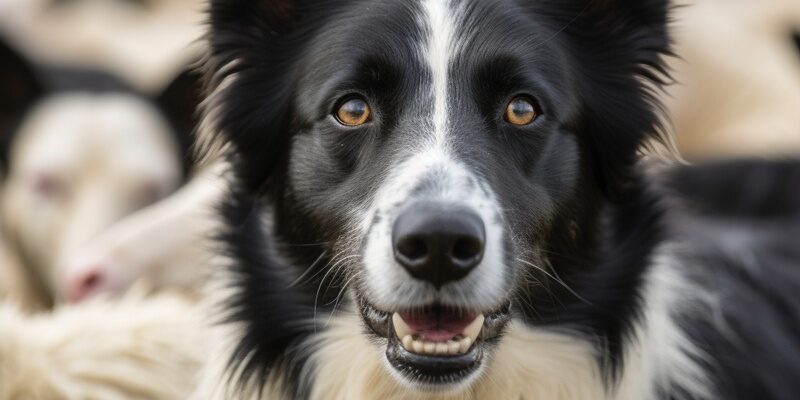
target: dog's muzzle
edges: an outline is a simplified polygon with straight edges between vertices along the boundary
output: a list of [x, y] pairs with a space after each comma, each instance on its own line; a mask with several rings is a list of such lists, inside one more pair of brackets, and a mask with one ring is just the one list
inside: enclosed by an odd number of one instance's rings
[[[463, 286], [485, 259], [487, 244], [487, 227], [481, 215], [466, 205], [429, 201], [418, 201], [402, 209], [394, 219], [391, 231], [391, 244], [396, 268], [403, 268], [408, 274], [407, 278], [438, 292], [431, 303], [420, 304], [416, 298], [409, 298], [408, 306], [403, 306], [403, 301], [395, 302], [394, 309], [380, 309], [372, 304], [366, 296], [358, 296], [360, 311], [368, 327], [377, 335], [387, 339], [386, 358], [390, 365], [409, 381], [433, 387], [463, 383], [480, 369], [487, 353], [498, 340], [510, 317], [509, 302], [495, 302], [495, 308], [483, 309], [478, 306], [454, 305], [443, 294], [443, 287]], [[467, 303], [482, 304], [468, 299]]]

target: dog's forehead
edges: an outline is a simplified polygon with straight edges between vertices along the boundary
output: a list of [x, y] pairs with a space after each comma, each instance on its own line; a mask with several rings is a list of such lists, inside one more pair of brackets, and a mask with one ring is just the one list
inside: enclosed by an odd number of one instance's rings
[[[436, 0], [390, 1], [385, 0], [350, 3], [357, 5], [338, 8], [336, 13], [337, 17], [328, 19], [323, 28], [317, 30], [317, 36], [307, 50], [307, 63], [316, 71], [334, 67], [344, 69], [356, 67], [361, 59], [380, 59], [412, 67], [420, 66], [432, 72], [445, 72], [448, 66], [460, 58], [484, 58], [499, 54], [512, 54], [523, 55], [527, 50], [522, 48], [531, 43], [539, 33], [530, 29], [531, 19], [517, 6], [505, 1], [465, 0]], [[505, 26], [501, 31], [496, 26]]]

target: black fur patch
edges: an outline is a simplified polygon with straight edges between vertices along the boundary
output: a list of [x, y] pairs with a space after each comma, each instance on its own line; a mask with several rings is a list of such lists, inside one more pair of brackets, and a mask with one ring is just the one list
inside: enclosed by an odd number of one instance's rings
[[752, 159], [748, 160], [725, 160], [675, 168], [666, 175], [666, 185], [678, 195], [687, 205], [690, 211], [722, 218], [748, 218], [768, 220], [792, 218], [800, 216], [800, 161], [796, 160], [771, 161]]
[[695, 266], [690, 277], [704, 290], [716, 296], [710, 314], [687, 314], [680, 322], [708, 358], [705, 364], [719, 399], [751, 399], [788, 400], [796, 398], [800, 384], [800, 348], [798, 336], [800, 329], [800, 303], [795, 296], [800, 290], [800, 249], [797, 245], [800, 229], [796, 222], [781, 226], [726, 220], [695, 219], [693, 223], [685, 225], [681, 234], [693, 249], [678, 260], [685, 265]]
[[268, 240], [269, 234], [259, 222], [260, 216], [255, 204], [248, 196], [232, 193], [220, 209], [229, 228], [219, 238], [229, 244], [225, 250], [235, 263], [231, 266], [233, 273], [233, 283], [236, 294], [224, 304], [224, 322], [244, 323], [245, 329], [242, 339], [231, 356], [231, 370], [241, 371], [241, 385], [255, 378], [263, 385], [270, 368], [285, 370], [289, 384], [286, 390], [287, 398], [306, 398], [307, 394], [299, 379], [308, 354], [302, 352], [298, 346], [306, 338], [314, 333], [314, 325], [307, 323], [314, 318], [314, 299], [298, 288], [306, 288], [311, 282], [305, 282], [297, 288], [291, 287], [293, 273], [284, 266], [276, 263], [269, 254], [273, 250]]

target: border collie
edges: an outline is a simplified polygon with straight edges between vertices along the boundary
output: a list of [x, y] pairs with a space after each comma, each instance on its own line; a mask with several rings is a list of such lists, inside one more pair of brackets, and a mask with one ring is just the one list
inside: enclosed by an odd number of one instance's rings
[[793, 298], [800, 289], [799, 249], [785, 236], [765, 235], [747, 225], [721, 226], [682, 216], [643, 172], [639, 152], [650, 143], [667, 142], [654, 92], [669, 79], [662, 60], [670, 53], [668, 0], [415, 0], [411, 1], [211, 0], [203, 145], [206, 152], [226, 155], [232, 174], [232, 190], [221, 208], [224, 250], [231, 262], [216, 279], [225, 309], [220, 341], [197, 396], [202, 398], [381, 399], [793, 399], [800, 393], [800, 302]]

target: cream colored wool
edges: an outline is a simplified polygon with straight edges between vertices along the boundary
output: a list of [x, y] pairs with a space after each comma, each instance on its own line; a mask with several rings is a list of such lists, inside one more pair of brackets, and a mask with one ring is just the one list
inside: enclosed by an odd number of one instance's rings
[[37, 285], [30, 273], [23, 266], [14, 252], [9, 249], [7, 241], [0, 235], [0, 302], [4, 303], [9, 302], [14, 304], [24, 311], [41, 311], [46, 309], [50, 306], [46, 300], [49, 296], [46, 295], [45, 290], [41, 285]]
[[147, 298], [137, 292], [115, 301], [97, 300], [58, 308], [51, 313], [39, 315], [25, 315], [9, 304], [0, 304], [0, 400], [35, 399], [55, 400], [66, 399], [185, 399], [192, 390], [197, 373], [204, 360], [205, 348], [204, 331], [200, 315], [193, 301], [181, 295], [169, 293]]

